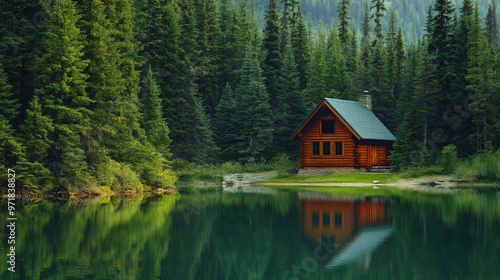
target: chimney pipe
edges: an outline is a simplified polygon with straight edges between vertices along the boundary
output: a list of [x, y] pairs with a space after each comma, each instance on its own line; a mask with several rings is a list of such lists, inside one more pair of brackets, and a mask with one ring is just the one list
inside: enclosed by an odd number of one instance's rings
[[372, 99], [371, 95], [368, 94], [368, 91], [364, 91], [364, 94], [360, 95], [359, 100], [359, 101], [366, 109], [371, 110], [372, 110]]

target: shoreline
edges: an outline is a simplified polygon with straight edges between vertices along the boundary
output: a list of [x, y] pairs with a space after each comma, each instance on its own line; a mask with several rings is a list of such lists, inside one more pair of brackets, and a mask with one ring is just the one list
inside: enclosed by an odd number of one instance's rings
[[[54, 199], [58, 200], [79, 199], [83, 199], [100, 197], [109, 196], [130, 196], [142, 194], [169, 194], [178, 193], [177, 189], [173, 188], [161, 188], [157, 189], [133, 190], [129, 190], [110, 192], [89, 192], [85, 191], [81, 192], [67, 192], [59, 191], [55, 190], [32, 194], [16, 194], [16, 199], [26, 199], [30, 200], [35, 199]], [[4, 194], [0, 197], [3, 199], [7, 199], [9, 195]]]

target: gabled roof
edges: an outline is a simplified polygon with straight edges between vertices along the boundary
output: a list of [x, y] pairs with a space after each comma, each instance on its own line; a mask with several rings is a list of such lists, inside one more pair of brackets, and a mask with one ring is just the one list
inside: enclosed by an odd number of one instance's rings
[[293, 140], [297, 135], [305, 126], [316, 113], [323, 104], [326, 104], [332, 111], [348, 128], [358, 139], [383, 140], [394, 141], [396, 138], [378, 118], [374, 115], [372, 111], [367, 109], [359, 102], [328, 98], [324, 98], [293, 134], [290, 140]]

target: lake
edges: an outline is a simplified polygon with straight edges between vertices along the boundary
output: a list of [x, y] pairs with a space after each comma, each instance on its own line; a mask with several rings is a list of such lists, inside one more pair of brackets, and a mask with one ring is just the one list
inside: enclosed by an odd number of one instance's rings
[[[500, 279], [500, 188], [491, 188], [445, 193], [425, 193], [394, 191], [383, 188], [366, 196], [312, 191], [308, 189], [285, 191], [259, 189], [254, 193], [229, 193], [218, 190], [206, 191], [195, 188], [187, 188], [180, 194], [158, 196], [110, 197], [62, 202], [37, 201], [23, 204], [16, 212], [16, 273], [8, 271], [8, 228], [3, 227], [1, 245], [1, 279], [173, 279], [177, 280], [204, 279], [476, 279]], [[0, 215], [2, 220], [7, 221], [7, 203], [2, 199]]]

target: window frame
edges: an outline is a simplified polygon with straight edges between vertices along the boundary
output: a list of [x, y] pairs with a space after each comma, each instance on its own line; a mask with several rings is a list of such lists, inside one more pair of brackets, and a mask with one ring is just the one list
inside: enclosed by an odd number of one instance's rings
[[[311, 148], [312, 156], [320, 156], [321, 152], [320, 145], [321, 147], [320, 143], [322, 142], [318, 141], [313, 141], [311, 144]], [[317, 151], [315, 148], [315, 144], [317, 144]], [[317, 152], [317, 153], [314, 152], [318, 151]]]
[[[324, 156], [330, 156], [332, 155], [331, 150], [331, 146], [332, 146], [330, 141], [323, 141], [321, 146], [322, 146], [323, 149], [322, 150], [321, 154]], [[325, 150], [329, 151], [328, 152], [328, 154], [325, 154]], [[328, 149], [325, 149], [326, 144], [328, 147]]]
[[[334, 144], [334, 155], [337, 156], [343, 156], [344, 154], [344, 145], [342, 141], [335, 141]], [[340, 147], [340, 149], [338, 149], [338, 144]], [[340, 150], [340, 153], [337, 152]]]
[[[335, 119], [328, 119], [324, 120], [321, 120], [320, 125], [320, 134], [325, 134], [330, 135], [335, 134]], [[330, 127], [330, 126], [323, 125], [327, 122], [332, 122], [331, 129], [332, 132], [324, 132], [324, 127]]]

